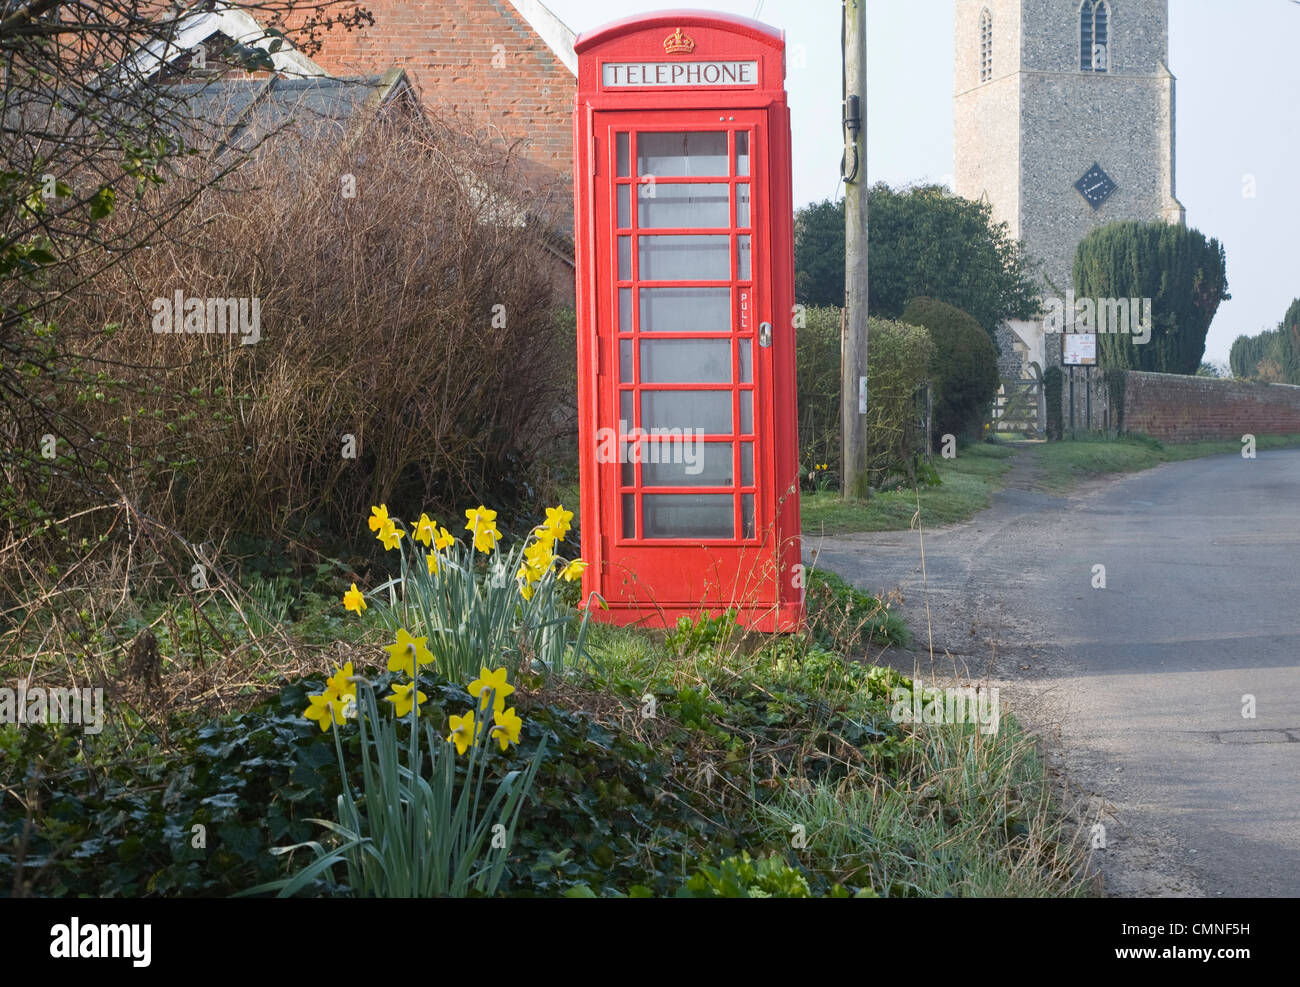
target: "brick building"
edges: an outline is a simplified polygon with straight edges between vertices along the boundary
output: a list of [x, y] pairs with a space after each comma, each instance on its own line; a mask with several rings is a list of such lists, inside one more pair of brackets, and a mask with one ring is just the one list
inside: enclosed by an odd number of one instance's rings
[[463, 131], [512, 152], [522, 164], [528, 192], [545, 196], [566, 216], [571, 215], [572, 179], [572, 116], [576, 87], [576, 56], [573, 50], [574, 33], [538, 0], [358, 0], [374, 17], [374, 25], [346, 31], [334, 30], [321, 34], [322, 48], [311, 56], [328, 74], [339, 76], [373, 75], [394, 67], [402, 69], [422, 97], [426, 111], [448, 122], [459, 122]]
[[[301, 39], [303, 23], [312, 16], [338, 16], [345, 8], [302, 8], [284, 24], [261, 20], [256, 5], [232, 0], [200, 0], [177, 12], [173, 34], [140, 50], [137, 59], [159, 65], [168, 81], [203, 77], [227, 80], [273, 80], [270, 85], [309, 93], [344, 91], [323, 80], [371, 85], [387, 100], [396, 88], [414, 93], [426, 114], [508, 155], [519, 214], [538, 217], [554, 233], [544, 244], [554, 259], [553, 285], [559, 300], [573, 298], [572, 194], [573, 142], [572, 118], [576, 87], [575, 34], [538, 0], [356, 0], [374, 22], [307, 32], [315, 39], [309, 54], [275, 41], [275, 29], [285, 28], [292, 39]], [[265, 71], [250, 71], [221, 63], [219, 54], [230, 41], [264, 52]], [[193, 52], [207, 49], [207, 66], [196, 66]]]

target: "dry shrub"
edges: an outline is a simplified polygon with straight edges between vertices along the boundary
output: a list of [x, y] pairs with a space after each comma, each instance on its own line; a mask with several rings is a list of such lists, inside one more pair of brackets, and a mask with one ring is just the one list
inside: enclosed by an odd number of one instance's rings
[[[345, 140], [305, 139], [290, 132], [266, 141], [253, 160], [219, 184], [203, 190], [147, 251], [134, 252], [59, 309], [53, 321], [77, 349], [75, 371], [51, 381], [52, 398], [98, 441], [51, 465], [35, 460], [19, 481], [51, 517], [124, 490], [134, 503], [196, 541], [234, 532], [277, 536], [317, 518], [336, 531], [356, 532], [371, 503], [388, 502], [399, 513], [431, 505], [449, 510], [480, 501], [506, 505], [529, 479], [527, 465], [552, 428], [564, 353], [552, 300], [549, 217], [537, 216], [513, 179], [509, 160], [457, 136], [450, 128], [403, 112], [386, 115]], [[241, 346], [239, 336], [153, 333], [154, 299], [172, 299], [178, 289], [187, 298], [259, 298], [260, 341]], [[356, 197], [344, 197], [341, 177], [355, 176]], [[169, 193], [166, 187], [140, 200], [145, 210]], [[355, 439], [355, 458], [344, 457], [346, 435]]]

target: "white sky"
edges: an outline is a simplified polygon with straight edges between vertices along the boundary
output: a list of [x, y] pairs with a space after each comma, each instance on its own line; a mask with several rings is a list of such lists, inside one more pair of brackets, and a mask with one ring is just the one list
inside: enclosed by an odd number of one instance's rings
[[[1235, 336], [1277, 326], [1291, 300], [1300, 295], [1300, 25], [1300, 5], [1286, 0], [1170, 0], [1170, 68], [1177, 79], [1177, 196], [1187, 209], [1188, 224], [1225, 244], [1231, 300], [1221, 306], [1208, 336], [1206, 359], [1225, 362]], [[868, 3], [868, 180], [900, 185], [930, 181], [952, 185], [953, 0], [876, 0]], [[789, 48], [787, 88], [792, 108], [795, 203], [799, 205], [839, 195], [840, 3], [835, 0], [714, 0], [704, 8], [754, 17], [785, 30]], [[543, 0], [576, 33], [620, 18], [669, 6], [632, 0]], [[1254, 175], [1256, 198], [1242, 195], [1246, 175]]]

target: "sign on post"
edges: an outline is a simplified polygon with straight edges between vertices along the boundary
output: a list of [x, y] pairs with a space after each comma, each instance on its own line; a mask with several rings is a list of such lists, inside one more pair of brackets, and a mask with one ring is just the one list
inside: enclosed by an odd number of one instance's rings
[[1062, 335], [1063, 345], [1063, 364], [1067, 366], [1097, 366], [1097, 337], [1095, 333], [1067, 333]]

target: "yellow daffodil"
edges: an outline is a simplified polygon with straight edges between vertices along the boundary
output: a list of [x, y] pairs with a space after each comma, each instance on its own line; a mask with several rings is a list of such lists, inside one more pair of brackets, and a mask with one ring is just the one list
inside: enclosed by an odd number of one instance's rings
[[501, 536], [494, 523], [498, 513], [481, 505], [475, 509], [467, 509], [465, 513], [467, 518], [466, 530], [472, 531], [475, 550], [485, 553], [490, 553], [495, 547], [496, 543]]
[[399, 628], [396, 642], [386, 648], [390, 655], [387, 667], [389, 671], [402, 671], [409, 677], [414, 678], [416, 664], [423, 665], [431, 663], [435, 660], [427, 647], [427, 637], [415, 638], [403, 628]]
[[583, 572], [588, 565], [588, 563], [580, 559], [576, 559], [569, 562], [561, 572], [561, 578], [568, 582], [578, 581], [581, 577]]
[[327, 691], [332, 690], [341, 698], [351, 696], [354, 702], [358, 691], [355, 682], [352, 662], [348, 661], [341, 669], [336, 669], [335, 675], [329, 677], [326, 682]]
[[553, 543], [539, 539], [534, 541], [525, 548], [524, 555], [527, 566], [536, 572], [538, 579], [549, 568], [554, 559]]
[[566, 511], [561, 505], [554, 508], [547, 508], [546, 512], [547, 516], [545, 527], [554, 533], [555, 538], [562, 541], [570, 529], [570, 524], [574, 515], [572, 511]]
[[439, 570], [438, 554], [435, 552], [429, 552], [426, 556], [427, 571], [430, 576], [437, 574]]
[[380, 530], [377, 536], [380, 541], [384, 544], [385, 550], [390, 550], [397, 547], [405, 533], [403, 530], [399, 529], [391, 522], [386, 527]]
[[328, 731], [333, 724], [342, 725], [345, 721], [345, 705], [338, 692], [328, 685], [324, 693], [316, 695], [309, 695], [309, 708], [302, 714], [308, 719], [317, 721], [323, 733]]
[[503, 752], [507, 749], [509, 743], [518, 744], [522, 726], [522, 719], [516, 714], [515, 709], [511, 708], [494, 712], [494, 725], [491, 731], [491, 736], [495, 736], [498, 741]]
[[413, 536], [414, 540], [419, 541], [427, 547], [432, 545], [433, 540], [437, 533], [437, 524], [424, 513], [422, 513], [419, 520], [415, 526], [415, 530]]
[[454, 544], [455, 540], [454, 536], [445, 528], [439, 526], [437, 533], [435, 533], [433, 547], [439, 551], [444, 550]]
[[343, 602], [345, 609], [356, 612], [359, 616], [367, 607], [367, 604], [362, 593], [358, 590], [355, 583], [352, 583], [349, 591], [345, 592], [343, 598]]
[[368, 521], [370, 530], [377, 532], [387, 527], [392, 524], [387, 511], [386, 505], [381, 505], [377, 507], [372, 507], [372, 515]]
[[427, 700], [427, 695], [420, 691], [416, 690], [414, 704], [410, 694], [415, 688], [415, 682], [406, 684], [396, 683], [392, 684], [393, 693], [384, 699], [394, 704], [395, 715], [399, 717], [405, 716], [410, 713], [414, 705], [418, 713], [419, 705]]
[[517, 572], [516, 577], [519, 584], [521, 596], [526, 600], [531, 600], [534, 596], [537, 583], [541, 580], [543, 573], [532, 568], [527, 563], [523, 563]]
[[468, 748], [476, 744], [475, 714], [472, 709], [463, 716], [450, 716], [449, 721], [452, 732], [448, 735], [447, 740], [455, 744], [458, 754], [464, 754]]
[[490, 672], [486, 667], [482, 667], [478, 678], [470, 683], [468, 689], [471, 695], [480, 697], [479, 708], [487, 708], [486, 690], [491, 689], [493, 693], [492, 703], [495, 710], [503, 709], [506, 696], [514, 692], [514, 687], [508, 683], [506, 668], [499, 668]]
[[536, 585], [544, 576], [556, 559], [553, 551], [554, 541], [554, 532], [547, 529], [538, 529], [536, 539], [525, 548], [523, 560], [516, 574], [520, 584], [521, 596], [526, 600], [531, 600], [535, 592]]

